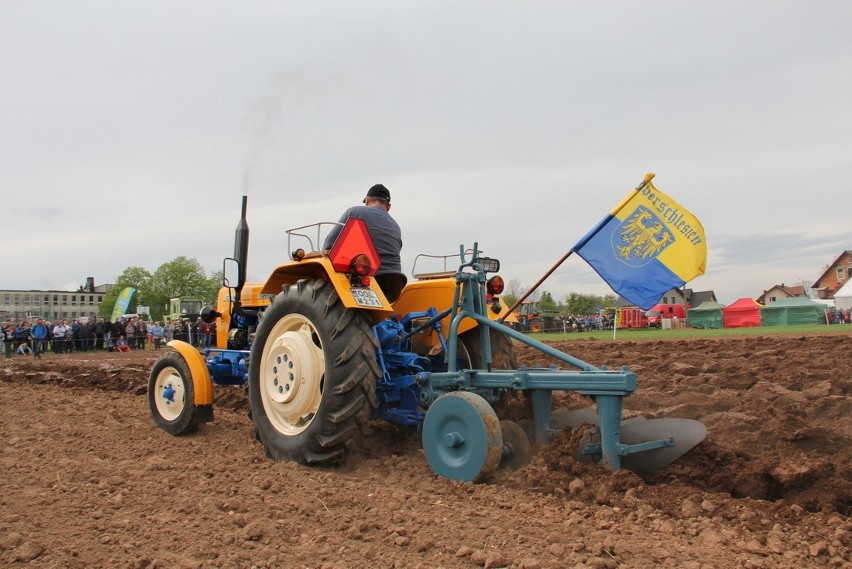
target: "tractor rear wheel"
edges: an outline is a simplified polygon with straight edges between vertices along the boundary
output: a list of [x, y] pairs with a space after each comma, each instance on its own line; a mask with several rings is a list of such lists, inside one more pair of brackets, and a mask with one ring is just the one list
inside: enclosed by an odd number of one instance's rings
[[172, 435], [178, 436], [194, 432], [198, 425], [195, 415], [194, 388], [190, 371], [186, 361], [179, 352], [168, 352], [159, 358], [155, 363], [149, 376], [148, 389], [148, 396], [149, 408], [156, 424]]
[[366, 431], [370, 412], [376, 405], [375, 382], [380, 373], [376, 358], [377, 344], [365, 313], [344, 307], [333, 286], [324, 280], [303, 280], [294, 285], [285, 285], [272, 304], [265, 312], [252, 347], [249, 371], [249, 401], [258, 436], [267, 455], [275, 461], [292, 460], [308, 464], [325, 464], [339, 462], [360, 434]]
[[[489, 329], [492, 357], [492, 369], [517, 369], [517, 361], [513, 352], [512, 343], [510, 338], [504, 334], [494, 329]], [[481, 368], [482, 356], [482, 347], [479, 328], [477, 327], [464, 333], [459, 336], [460, 343], [465, 347], [470, 358], [472, 367], [477, 368]]]

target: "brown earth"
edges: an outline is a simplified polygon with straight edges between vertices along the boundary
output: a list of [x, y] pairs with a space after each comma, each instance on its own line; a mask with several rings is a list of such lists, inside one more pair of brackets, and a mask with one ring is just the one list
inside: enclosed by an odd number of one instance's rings
[[[268, 461], [253, 437], [242, 390], [216, 387], [216, 420], [189, 437], [172, 437], [155, 426], [147, 408], [146, 385], [155, 352], [46, 355], [40, 360], [18, 356], [0, 368], [0, 464], [3, 490], [0, 494], [0, 567], [307, 567], [540, 568], [683, 567], [690, 568], [851, 566], [852, 410], [850, 403], [852, 326], [835, 333], [803, 336], [759, 336], [683, 341], [571, 341], [554, 345], [593, 365], [629, 366], [639, 377], [639, 390], [625, 401], [625, 415], [698, 418], [708, 426], [708, 438], [687, 455], [646, 481], [627, 470], [612, 474], [600, 467], [573, 461], [572, 436], [561, 435], [526, 467], [514, 472], [500, 471], [487, 483], [469, 484], [442, 479], [429, 471], [416, 432], [377, 422], [358, 456], [334, 471]], [[516, 348], [520, 363], [530, 366], [552, 363], [529, 348]], [[559, 396], [559, 406], [582, 407], [589, 403], [568, 392]], [[508, 409], [523, 423], [522, 402]]]

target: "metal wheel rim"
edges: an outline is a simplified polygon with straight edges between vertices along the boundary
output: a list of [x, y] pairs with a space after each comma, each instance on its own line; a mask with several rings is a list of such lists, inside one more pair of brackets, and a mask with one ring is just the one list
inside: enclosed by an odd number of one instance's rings
[[[173, 367], [164, 367], [157, 376], [154, 384], [155, 390], [155, 396], [154, 398], [157, 411], [164, 420], [171, 421], [176, 420], [183, 412], [186, 405], [185, 396], [186, 390], [183, 378], [179, 372]], [[167, 397], [167, 390], [172, 390], [171, 398]]]
[[428, 463], [434, 472], [448, 478], [465, 481], [473, 481], [489, 474], [495, 470], [499, 462], [502, 444], [498, 419], [489, 405], [479, 396], [466, 392], [455, 392], [440, 397], [429, 409], [423, 428], [423, 444]]
[[325, 361], [319, 335], [313, 323], [301, 314], [290, 314], [278, 321], [270, 332], [262, 353], [259, 385], [261, 397], [268, 419], [277, 431], [289, 436], [296, 435], [304, 431], [314, 419], [321, 403], [325, 370]]

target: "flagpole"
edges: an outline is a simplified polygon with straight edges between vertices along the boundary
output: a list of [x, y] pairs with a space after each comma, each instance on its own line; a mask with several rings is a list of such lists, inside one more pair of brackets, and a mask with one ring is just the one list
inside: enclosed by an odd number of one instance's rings
[[527, 298], [566, 260], [576, 251], [580, 249], [593, 237], [632, 199], [636, 192], [641, 191], [654, 177], [655, 173], [648, 173], [640, 184], [626, 197], [588, 233], [564, 255], [525, 293], [510, 307], [505, 316], [498, 319], [498, 322], [502, 323], [508, 315], [512, 314], [515, 309]]
[[619, 318], [619, 314], [620, 310], [619, 308], [615, 308], [615, 312], [613, 320], [613, 335], [612, 340], [615, 341], [616, 339], [616, 332], [618, 324]]

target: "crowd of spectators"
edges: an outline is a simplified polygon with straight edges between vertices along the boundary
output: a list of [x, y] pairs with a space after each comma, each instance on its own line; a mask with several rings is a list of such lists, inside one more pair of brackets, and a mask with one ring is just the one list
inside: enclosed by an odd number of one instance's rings
[[852, 323], [852, 310], [848, 309], [843, 310], [841, 309], [829, 309], [827, 313], [827, 320], [829, 324], [847, 324]]
[[102, 318], [93, 319], [81, 318], [71, 320], [63, 319], [51, 321], [38, 318], [33, 325], [26, 319], [19, 321], [10, 320], [1, 324], [5, 358], [9, 359], [16, 355], [32, 356], [39, 359], [44, 353], [60, 353], [98, 351], [126, 351], [152, 349], [159, 350], [164, 344], [174, 339], [182, 340], [200, 348], [206, 348], [214, 344], [215, 324], [206, 324], [198, 318], [195, 323], [184, 320], [162, 324], [156, 321], [148, 322], [136, 316], [131, 318], [121, 318], [115, 322]]
[[[171, 340], [180, 340], [202, 349], [215, 345], [216, 326], [197, 319], [194, 323], [184, 319], [173, 322], [147, 322], [136, 316], [131, 318], [121, 318], [114, 322], [103, 318], [91, 319], [57, 320], [53, 322], [39, 318], [32, 325], [28, 320], [3, 322], [0, 326], [5, 358], [9, 359], [16, 355], [31, 356], [38, 359], [45, 353], [63, 353], [105, 350], [119, 352], [150, 349], [158, 350]], [[611, 329], [608, 319], [583, 316], [569, 319], [568, 331], [579, 331], [593, 329]], [[832, 324], [848, 324], [852, 322], [852, 310], [830, 309], [827, 314], [827, 323]]]

